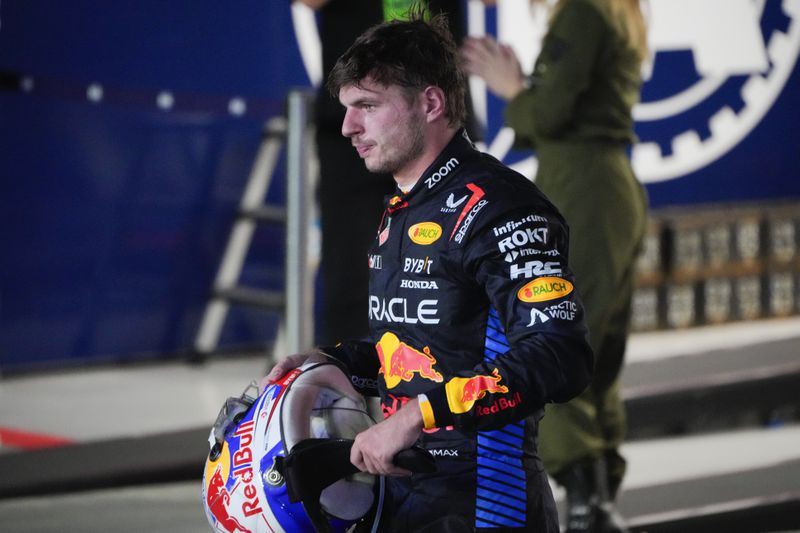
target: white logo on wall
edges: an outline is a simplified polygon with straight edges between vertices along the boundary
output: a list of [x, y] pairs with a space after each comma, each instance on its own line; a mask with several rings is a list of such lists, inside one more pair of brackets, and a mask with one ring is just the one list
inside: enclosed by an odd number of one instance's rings
[[[733, 76], [747, 76], [739, 94], [744, 104], [738, 111], [725, 103], [697, 124], [688, 124], [684, 130], [658, 142], [645, 139], [633, 148], [632, 159], [637, 176], [645, 183], [669, 180], [686, 175], [710, 164], [731, 150], [755, 128], [784, 89], [787, 80], [792, 72], [800, 50], [800, 0], [782, 0], [781, 9], [788, 22], [784, 27], [762, 32], [761, 21], [768, 0], [648, 0], [650, 43], [653, 52], [686, 51], [691, 53], [698, 76], [697, 81], [657, 100], [643, 102], [634, 109], [634, 116], [638, 124], [652, 124], [695, 110], [717, 94], [722, 85]], [[529, 0], [502, 0], [497, 7], [497, 37], [514, 48], [525, 70], [530, 72], [538, 52], [547, 14], [539, 10], [532, 18]], [[292, 16], [301, 54], [312, 84], [318, 85], [321, 78], [321, 50], [313, 12], [299, 2], [292, 2]], [[503, 128], [495, 134], [489, 133], [486, 151], [503, 160], [513, 144], [513, 131]], [[468, 26], [470, 35], [486, 34], [485, 9], [481, 0], [468, 0]], [[472, 78], [470, 85], [476, 117], [483, 125], [488, 123], [486, 87], [480, 80]], [[536, 172], [536, 160], [532, 157], [510, 165], [531, 178]], [[646, 78], [659, 71], [658, 58]]]
[[[650, 47], [653, 52], [687, 51], [691, 53], [697, 73], [697, 80], [656, 100], [643, 102], [634, 109], [634, 117], [639, 125], [648, 126], [687, 113], [701, 117], [698, 123], [682, 118], [685, 128], [666, 139], [645, 139], [633, 148], [632, 159], [637, 176], [644, 182], [658, 182], [680, 177], [709, 165], [731, 150], [755, 128], [779, 96], [794, 68], [800, 49], [800, 0], [782, 0], [780, 9], [788, 21], [784, 27], [762, 31], [761, 23], [767, 4], [766, 0], [649, 0]], [[528, 0], [503, 0], [497, 7], [498, 38], [513, 47], [527, 72], [531, 72], [545, 26], [546, 15], [539, 13], [532, 20]], [[737, 111], [728, 103], [723, 103], [704, 116], [699, 111], [704, 103], [720, 101], [720, 89], [731, 77], [746, 77], [739, 91], [743, 106]], [[490, 142], [487, 151], [502, 160], [509, 153], [513, 139], [513, 131], [503, 127]], [[485, 85], [473, 79], [470, 83], [478, 118], [487, 119]], [[536, 162], [532, 157], [511, 165], [530, 177], [535, 174]], [[470, 19], [470, 34], [482, 34], [486, 29], [484, 24]], [[646, 78], [659, 72], [658, 56]], [[473, 19], [478, 10], [470, 10]]]

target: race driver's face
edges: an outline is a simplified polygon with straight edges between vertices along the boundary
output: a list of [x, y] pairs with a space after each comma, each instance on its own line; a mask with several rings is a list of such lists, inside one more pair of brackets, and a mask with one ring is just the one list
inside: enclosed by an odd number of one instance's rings
[[392, 174], [397, 178], [404, 175], [404, 170], [413, 167], [414, 161], [420, 157], [423, 152], [425, 140], [424, 135], [425, 116], [417, 101], [410, 101], [400, 86], [385, 86], [378, 84], [367, 78], [361, 82], [359, 86], [350, 85], [340, 88], [339, 99], [346, 109], [346, 113], [342, 126], [342, 134], [349, 138], [370, 172]]

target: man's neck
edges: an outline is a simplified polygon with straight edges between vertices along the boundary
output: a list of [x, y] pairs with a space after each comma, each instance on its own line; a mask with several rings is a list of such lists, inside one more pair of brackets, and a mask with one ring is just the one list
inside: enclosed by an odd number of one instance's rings
[[453, 138], [458, 131], [458, 128], [448, 128], [431, 132], [426, 140], [425, 147], [421, 155], [393, 175], [398, 187], [404, 192], [410, 191], [419, 179], [424, 171], [431, 165]]

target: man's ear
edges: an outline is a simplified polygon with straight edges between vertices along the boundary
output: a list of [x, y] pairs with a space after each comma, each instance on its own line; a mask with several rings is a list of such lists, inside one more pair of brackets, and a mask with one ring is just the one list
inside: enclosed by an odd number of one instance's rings
[[446, 118], [446, 97], [444, 91], [440, 88], [436, 86], [427, 86], [422, 93], [422, 100], [423, 110], [429, 123], [434, 122], [443, 118]]

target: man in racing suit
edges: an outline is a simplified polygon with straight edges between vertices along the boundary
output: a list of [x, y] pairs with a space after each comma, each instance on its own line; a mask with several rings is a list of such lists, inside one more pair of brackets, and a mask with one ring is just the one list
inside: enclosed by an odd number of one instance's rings
[[[350, 460], [363, 471], [387, 476], [392, 499], [386, 521], [391, 531], [437, 531], [510, 530], [558, 533], [558, 522], [553, 498], [539, 458], [523, 450], [535, 450], [537, 418], [546, 402], [564, 402], [579, 394], [588, 385], [593, 365], [580, 300], [568, 266], [568, 228], [557, 210], [529, 180], [473, 147], [461, 126], [458, 95], [463, 99], [463, 75], [457, 70], [454, 44], [437, 18], [428, 23], [415, 18], [408, 22], [385, 23], [369, 30], [341, 57], [328, 84], [347, 110], [342, 129], [371, 171], [390, 171], [398, 184], [398, 192], [387, 198], [386, 209], [370, 252], [369, 340], [348, 341], [315, 353], [290, 356], [278, 364], [266, 378], [273, 381], [288, 369], [322, 353], [339, 361], [362, 394], [380, 394], [385, 420], [356, 436]], [[392, 464], [393, 455], [416, 442], [435, 455], [438, 472], [414, 475]], [[446, 74], [435, 74], [442, 64], [452, 71], [457, 91]]]

